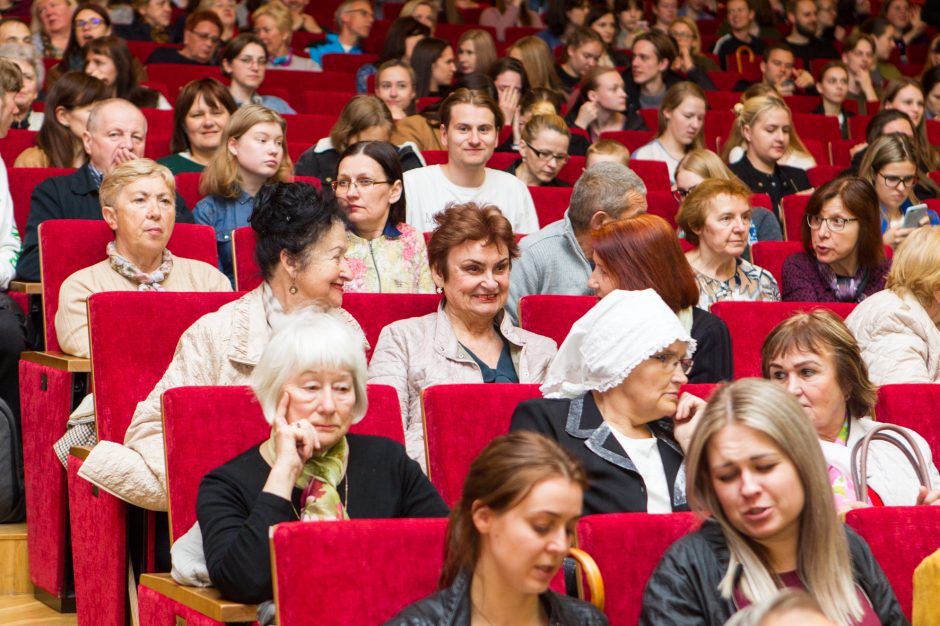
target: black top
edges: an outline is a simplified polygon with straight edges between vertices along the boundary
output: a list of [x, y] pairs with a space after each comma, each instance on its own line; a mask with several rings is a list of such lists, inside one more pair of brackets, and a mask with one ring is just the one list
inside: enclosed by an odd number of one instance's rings
[[[548, 187], [572, 187], [567, 183], [556, 178], [548, 182], [541, 182], [533, 186]], [[515, 176], [516, 169], [521, 166], [523, 162], [521, 158], [514, 161], [505, 171]]]
[[733, 354], [730, 333], [725, 323], [717, 316], [697, 307], [693, 307], [692, 325], [690, 335], [698, 343], [693, 356], [693, 366], [688, 378], [689, 383], [714, 383], [733, 380]]
[[[334, 148], [318, 151], [315, 144], [303, 152], [295, 166], [295, 175], [319, 178], [324, 186], [328, 186], [336, 178], [341, 153]], [[410, 145], [396, 147], [404, 171], [423, 167], [422, 162]]]
[[178, 64], [208, 66], [212, 63], [203, 63], [186, 57], [182, 55], [179, 49], [168, 47], [162, 47], [154, 50], [148, 58], [146, 64]]
[[[582, 461], [588, 476], [589, 489], [584, 494], [583, 514], [647, 512], [646, 486], [643, 479], [601, 415], [592, 395], [589, 391], [584, 396], [572, 400], [539, 398], [520, 403], [513, 414], [510, 431], [529, 430], [541, 433], [556, 441]], [[687, 511], [688, 507], [686, 500], [684, 474], [679, 472], [683, 459], [682, 451], [672, 435], [672, 420], [665, 418], [648, 424], [656, 438], [672, 500], [672, 511]]]
[[[725, 537], [717, 522], [706, 521], [699, 530], [680, 539], [667, 550], [648, 582], [644, 595], [639, 626], [722, 626], [737, 610], [734, 601], [721, 597], [718, 587], [728, 568], [730, 554]], [[885, 574], [873, 556], [867, 543], [849, 527], [843, 526], [849, 548], [855, 582], [864, 591], [883, 626], [906, 626], [908, 622]]]
[[[198, 492], [197, 512], [210, 579], [228, 600], [249, 603], [256, 603], [273, 598], [269, 545], [269, 528], [278, 523], [297, 520], [302, 490], [294, 488], [291, 502], [262, 491], [271, 469], [260, 454], [258, 446], [253, 447], [204, 477]], [[349, 457], [346, 476], [337, 489], [350, 518], [371, 518], [446, 517], [449, 509], [414, 460], [410, 460], [401, 444], [381, 437], [348, 434]]]
[[780, 204], [783, 197], [811, 188], [811, 184], [804, 170], [794, 167], [776, 164], [773, 174], [767, 174], [756, 169], [745, 154], [741, 159], [729, 166], [733, 173], [737, 176], [755, 193], [767, 193], [771, 199], [773, 212], [780, 218], [782, 214]]
[[570, 94], [578, 87], [581, 79], [580, 77], [573, 77], [564, 70], [561, 64], [557, 63], [555, 65], [555, 70], [566, 92]]
[[[139, 14], [135, 14], [134, 22], [130, 24], [113, 24], [114, 34], [128, 41], [156, 41], [152, 27], [141, 18]], [[168, 29], [166, 33], [168, 40], [175, 43], [182, 39], [173, 39], [171, 32]]]
[[[89, 164], [85, 164], [75, 172], [67, 175], [48, 178], [39, 184], [32, 192], [29, 216], [23, 239], [22, 253], [19, 259], [16, 270], [17, 276], [21, 281], [40, 281], [40, 274], [38, 244], [38, 225], [44, 221], [51, 219], [69, 219], [102, 220], [102, 216], [98, 190], [91, 173]], [[176, 223], [194, 223], [194, 219], [182, 197], [177, 192], [176, 201]]]
[[791, 48], [795, 57], [802, 60], [804, 69], [811, 72], [811, 61], [814, 59], [839, 59], [840, 55], [831, 42], [813, 37], [805, 44], [797, 44], [787, 41], [787, 45]]

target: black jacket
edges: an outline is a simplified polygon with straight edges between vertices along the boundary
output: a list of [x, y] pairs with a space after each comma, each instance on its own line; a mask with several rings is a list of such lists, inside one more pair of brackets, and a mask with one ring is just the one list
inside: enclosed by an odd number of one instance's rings
[[753, 193], [767, 193], [771, 199], [773, 212], [780, 218], [782, 214], [780, 206], [783, 197], [811, 188], [811, 184], [805, 171], [795, 167], [776, 164], [773, 174], [767, 174], [756, 169], [746, 155], [728, 167], [747, 185]]
[[696, 350], [693, 355], [693, 366], [688, 378], [690, 383], [714, 383], [733, 380], [733, 350], [729, 331], [725, 323], [717, 316], [697, 307], [693, 307], [692, 325], [690, 335], [697, 343]]
[[[390, 620], [383, 626], [469, 626], [471, 615], [469, 591], [471, 577], [468, 572], [461, 573], [451, 586], [407, 607]], [[561, 595], [551, 590], [540, 595], [540, 600], [549, 616], [549, 626], [605, 626], [609, 623], [607, 617], [592, 605], [575, 598]]]
[[[716, 87], [706, 73], [696, 66], [686, 75], [682, 75], [670, 69], [663, 73], [663, 80], [666, 91], [678, 82], [690, 81], [696, 84], [705, 91], [715, 91]], [[640, 87], [633, 78], [632, 71], [628, 69], [621, 73], [624, 82], [625, 90], [627, 94], [627, 111], [628, 117], [639, 114], [640, 106]]]
[[[297, 520], [302, 490], [294, 488], [291, 501], [262, 491], [270, 470], [256, 445], [236, 458], [206, 475], [200, 485], [197, 501], [197, 515], [203, 538], [203, 546], [210, 579], [227, 599], [240, 602], [256, 603], [273, 598], [268, 529], [278, 523]], [[350, 518], [377, 519], [398, 518], [447, 517], [448, 507], [416, 463], [408, 457], [402, 445], [381, 437], [348, 434], [349, 456], [346, 477], [336, 488]]]
[[[28, 220], [23, 239], [22, 253], [17, 264], [16, 272], [19, 279], [34, 282], [40, 280], [38, 241], [38, 227], [40, 223], [52, 219], [102, 220], [102, 216], [98, 190], [91, 173], [89, 164], [85, 164], [74, 173], [46, 179], [33, 190]], [[177, 193], [176, 200], [176, 223], [194, 223], [194, 219], [182, 197]]]
[[[589, 488], [584, 495], [583, 515], [604, 513], [647, 512], [647, 495], [644, 480], [603, 419], [590, 392], [577, 399], [532, 399], [519, 404], [513, 414], [510, 431], [529, 430], [541, 433], [556, 441], [582, 461], [588, 476]], [[649, 424], [651, 430], [658, 440], [658, 447], [663, 463], [668, 487], [672, 496], [672, 511], [687, 511], [682, 450], [672, 435], [671, 420], [663, 419]]]
[[[668, 549], [650, 578], [645, 591], [639, 626], [722, 626], [738, 609], [733, 600], [721, 597], [718, 587], [727, 570], [730, 554], [725, 537], [717, 523], [709, 521], [703, 524], [700, 530], [683, 537]], [[864, 591], [883, 626], [904, 626], [908, 622], [884, 573], [874, 558], [867, 543], [849, 527], [845, 527], [856, 584]]]

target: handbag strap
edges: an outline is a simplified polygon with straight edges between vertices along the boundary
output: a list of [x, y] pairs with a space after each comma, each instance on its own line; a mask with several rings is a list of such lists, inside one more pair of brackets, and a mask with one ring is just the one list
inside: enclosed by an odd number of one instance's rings
[[[931, 482], [923, 454], [910, 432], [902, 427], [891, 424], [878, 424], [853, 446], [851, 454], [851, 472], [856, 494], [865, 504], [869, 503], [867, 479], [867, 464], [871, 443], [875, 441], [881, 441], [895, 446], [901, 451], [911, 464], [920, 484], [930, 490]], [[888, 432], [898, 436], [889, 436]]]

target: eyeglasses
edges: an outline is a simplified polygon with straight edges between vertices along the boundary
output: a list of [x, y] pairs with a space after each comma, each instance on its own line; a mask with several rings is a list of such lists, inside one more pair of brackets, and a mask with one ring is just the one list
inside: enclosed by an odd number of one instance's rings
[[347, 13], [357, 13], [365, 17], [370, 18], [374, 18], [374, 14], [370, 11], [365, 9], [351, 9], [344, 12]]
[[205, 41], [211, 42], [212, 44], [216, 44], [220, 43], [221, 39], [219, 36], [215, 36], [208, 33], [201, 33], [197, 31], [191, 31], [193, 35], [197, 36], [200, 40]]
[[255, 66], [262, 67], [266, 65], [266, 58], [262, 57], [253, 58], [245, 56], [247, 57], [239, 57], [235, 60], [250, 67]]
[[696, 186], [692, 186], [686, 189], [678, 187], [673, 191], [673, 195], [677, 202], [680, 203], [690, 194], [695, 187]]
[[331, 182], [331, 186], [334, 191], [337, 192], [347, 193], [351, 187], [355, 187], [359, 192], [366, 192], [371, 189], [374, 185], [383, 184], [391, 184], [393, 181], [377, 181], [370, 179], [365, 178], [355, 181], [344, 179]]
[[543, 161], [548, 161], [554, 158], [558, 163], [566, 163], [570, 158], [568, 154], [561, 154], [553, 153], [550, 151], [545, 151], [539, 150], [530, 145], [527, 145], [528, 149], [539, 159]]
[[903, 177], [894, 175], [884, 175], [880, 173], [878, 175], [882, 177], [886, 185], [890, 188], [897, 188], [901, 184], [905, 188], [913, 186], [917, 180], [917, 175], [912, 175]]
[[824, 222], [830, 231], [835, 232], [839, 232], [843, 231], [848, 223], [858, 221], [858, 218], [852, 218], [836, 217], [824, 218], [817, 215], [807, 215], [806, 218], [808, 224], [812, 230], [819, 230]]
[[99, 17], [96, 17], [85, 20], [76, 20], [76, 26], [81, 29], [90, 26], [95, 27], [99, 26], [104, 23], [103, 19]]
[[684, 375], [688, 375], [693, 366], [693, 359], [688, 357], [680, 359], [673, 354], [669, 353], [659, 353], [648, 358], [658, 361], [662, 366], [663, 370], [673, 372], [678, 365], [681, 369]]

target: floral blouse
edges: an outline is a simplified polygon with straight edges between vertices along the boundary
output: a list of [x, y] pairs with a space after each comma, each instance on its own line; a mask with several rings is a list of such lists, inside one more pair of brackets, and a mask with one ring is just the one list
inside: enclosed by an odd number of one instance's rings
[[781, 297], [778, 285], [774, 277], [767, 271], [740, 258], [736, 260], [737, 266], [736, 272], [730, 279], [723, 281], [705, 275], [695, 270], [696, 280], [700, 290], [699, 308], [708, 311], [713, 303], [726, 300], [741, 301], [780, 301]]
[[392, 293], [434, 293], [434, 284], [431, 276], [423, 234], [406, 223], [396, 225], [388, 224], [382, 235], [370, 241], [360, 237], [351, 231], [347, 231], [348, 252], [346, 258], [352, 272], [352, 279], [346, 283], [344, 289], [349, 292]]

